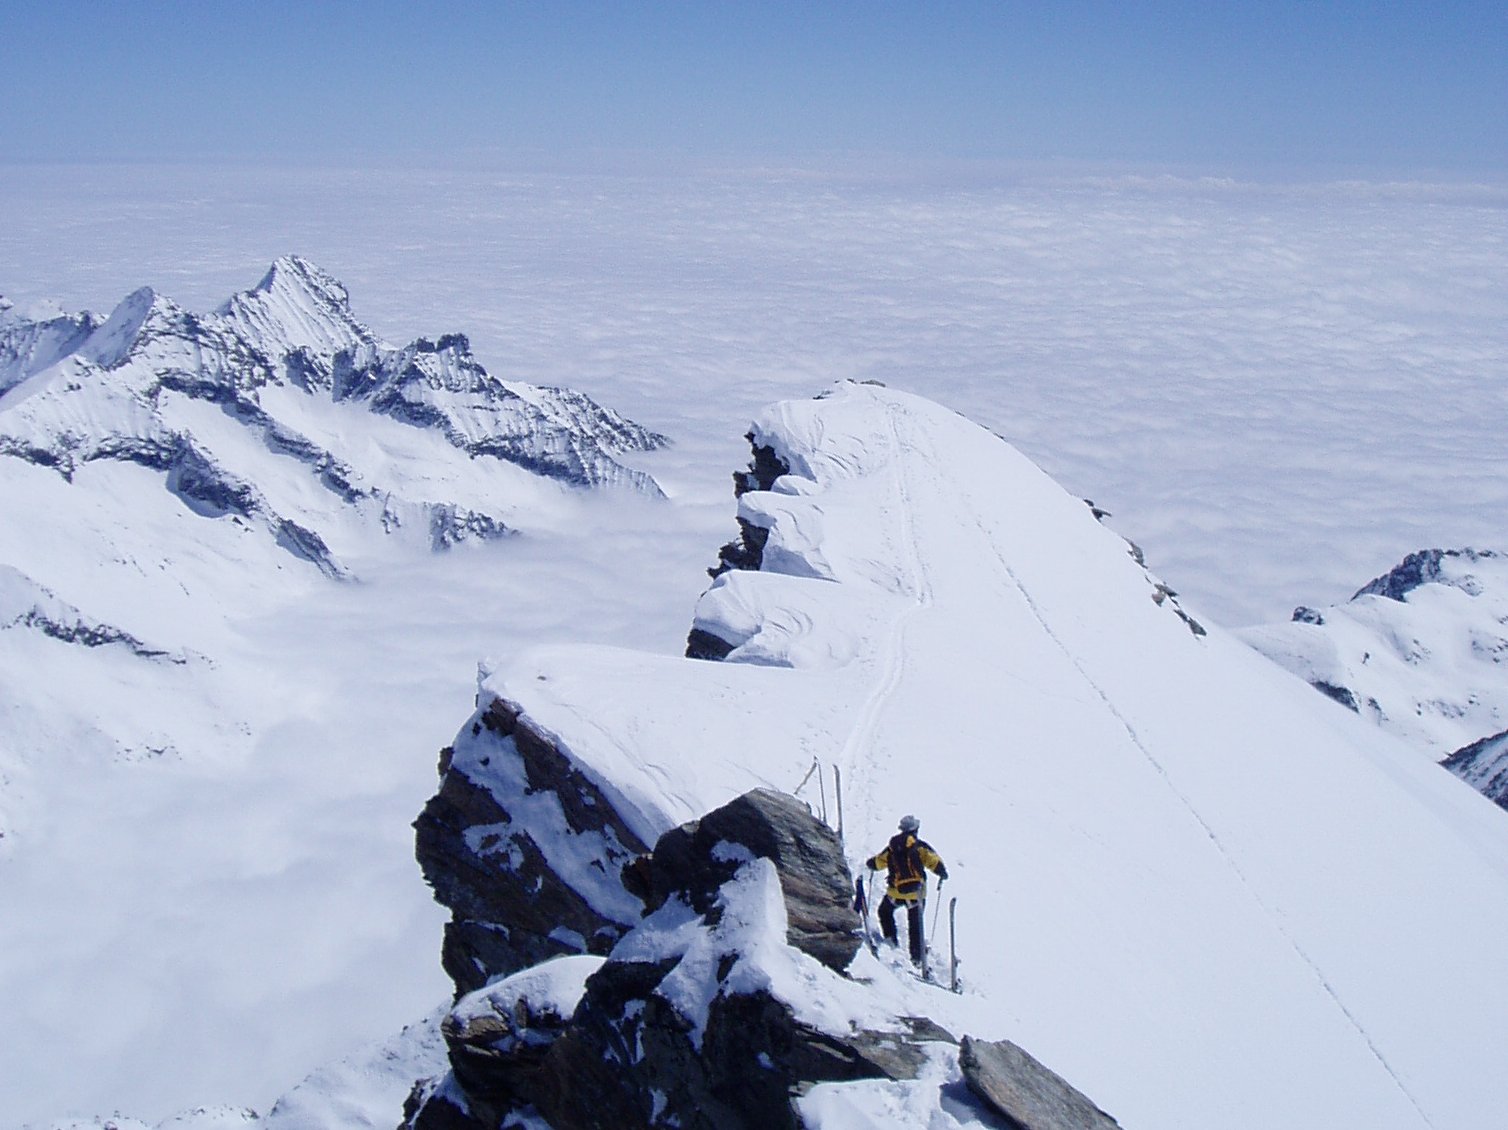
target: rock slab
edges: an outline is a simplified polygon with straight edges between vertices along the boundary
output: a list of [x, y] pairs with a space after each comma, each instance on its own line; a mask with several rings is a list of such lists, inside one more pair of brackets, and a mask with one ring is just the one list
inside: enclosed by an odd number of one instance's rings
[[1069, 1083], [1010, 1041], [987, 1042], [964, 1036], [958, 1058], [968, 1088], [998, 1116], [1010, 1130], [1119, 1130], [1119, 1124]]

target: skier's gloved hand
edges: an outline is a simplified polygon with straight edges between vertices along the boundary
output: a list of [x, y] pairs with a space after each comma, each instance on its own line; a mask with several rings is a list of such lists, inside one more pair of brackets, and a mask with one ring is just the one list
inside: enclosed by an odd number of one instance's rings
[[944, 864], [939, 863], [936, 873], [937, 873], [940, 882], [946, 880], [949, 876], [948, 870]]
[[872, 858], [866, 861], [866, 866], [869, 871], [874, 871], [878, 869], [875, 862]]

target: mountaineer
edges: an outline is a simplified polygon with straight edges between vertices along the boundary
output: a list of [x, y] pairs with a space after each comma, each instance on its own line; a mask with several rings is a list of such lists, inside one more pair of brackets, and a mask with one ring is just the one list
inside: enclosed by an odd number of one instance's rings
[[947, 878], [948, 872], [942, 860], [931, 846], [918, 837], [919, 821], [914, 815], [906, 815], [899, 821], [899, 831], [882, 851], [865, 861], [869, 870], [888, 869], [888, 888], [877, 910], [884, 939], [898, 945], [895, 915], [896, 904], [904, 904], [907, 910], [908, 938], [911, 960], [920, 965], [923, 961], [925, 950], [922, 923], [922, 906], [926, 898], [925, 868], [936, 872], [940, 883]]

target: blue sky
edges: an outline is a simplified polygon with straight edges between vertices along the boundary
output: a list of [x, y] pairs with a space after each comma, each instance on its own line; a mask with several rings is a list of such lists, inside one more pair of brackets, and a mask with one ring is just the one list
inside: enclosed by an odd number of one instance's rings
[[1087, 161], [1238, 172], [1489, 175], [1508, 173], [1508, 5], [1497, 3], [1253, 3], [1195, 2], [681, 3], [239, 2], [31, 3], [9, 0], [0, 9], [0, 161], [233, 160], [342, 163], [388, 158], [602, 161], [618, 155], [810, 162], [838, 153], [916, 160]]

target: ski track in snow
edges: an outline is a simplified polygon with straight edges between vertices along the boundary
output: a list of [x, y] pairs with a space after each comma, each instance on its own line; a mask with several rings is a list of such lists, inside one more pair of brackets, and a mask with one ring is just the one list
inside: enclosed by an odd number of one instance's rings
[[1356, 1033], [1426, 1126], [1434, 1125], [1416, 1098], [1357, 1017], [1343, 1001], [1318, 964], [1284, 924], [1281, 916], [1263, 897], [1208, 821], [1201, 816], [1191, 799], [1178, 787], [1165, 767], [1142, 741], [1134, 726], [1092, 676], [1078, 656], [1065, 644], [993, 539], [980, 523], [975, 522], [1003, 571], [1011, 580], [1043, 632], [1062, 653], [1103, 707], [1123, 730], [1134, 747], [1153, 769], [1164, 786], [1216, 849], [1225, 865], [1236, 877], [1243, 891], [1259, 909], [1263, 917], [1284, 940], [1310, 972], [1324, 993]]
[[[875, 783], [891, 768], [889, 757], [883, 765], [876, 760], [880, 750], [874, 741], [880, 719], [904, 678], [906, 666], [905, 636], [908, 623], [933, 602], [933, 590], [915, 543], [912, 516], [913, 500], [905, 466], [905, 445], [896, 419], [905, 415], [898, 405], [890, 405], [886, 420], [892, 446], [888, 467], [902, 554], [911, 580], [911, 594], [914, 600], [897, 614], [889, 625], [878, 678], [863, 704], [859, 716], [837, 759], [844, 776], [858, 782], [863, 812], [869, 814], [865, 827], [876, 824], [877, 805]], [[860, 870], [866, 855], [860, 854], [854, 870]]]

